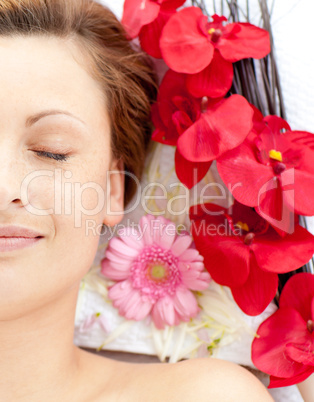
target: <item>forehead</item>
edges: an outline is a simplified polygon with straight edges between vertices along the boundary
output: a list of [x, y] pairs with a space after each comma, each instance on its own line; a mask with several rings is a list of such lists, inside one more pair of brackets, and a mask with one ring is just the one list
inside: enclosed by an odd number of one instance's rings
[[14, 37], [0, 37], [0, 97], [1, 107], [0, 114], [11, 114], [17, 112], [16, 118], [35, 113], [43, 109], [65, 109], [72, 113], [77, 115], [89, 125], [94, 128], [109, 124], [104, 93], [98, 82], [94, 80], [89, 72], [89, 61], [80, 49], [80, 43], [51, 36], [18, 36]]

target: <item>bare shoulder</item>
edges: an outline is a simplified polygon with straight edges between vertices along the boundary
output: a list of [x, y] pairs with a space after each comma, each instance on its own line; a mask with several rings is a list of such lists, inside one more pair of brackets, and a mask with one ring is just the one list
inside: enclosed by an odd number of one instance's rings
[[97, 402], [111, 401], [144, 402], [158, 402], [162, 401], [181, 402], [188, 402], [196, 400], [200, 402], [211, 401], [246, 402], [269, 402], [273, 400], [264, 385], [252, 374], [242, 367], [229, 362], [211, 358], [192, 359], [173, 364], [164, 363], [148, 364], [140, 364], [119, 362], [87, 353], [84, 357], [86, 359], [84, 381], [93, 386], [86, 400]]
[[[156, 393], [156, 399], [152, 398], [147, 400], [153, 401], [163, 400], [162, 397], [168, 397], [164, 400], [179, 401], [191, 401], [196, 400], [200, 402], [207, 401], [231, 401], [252, 402], [273, 401], [273, 400], [266, 388], [255, 376], [245, 369], [235, 364], [222, 360], [211, 358], [203, 358], [199, 359], [192, 359], [174, 364], [168, 364], [160, 366], [155, 373], [153, 382], [154, 382], [152, 389], [160, 395], [161, 399], [158, 398]], [[158, 389], [154, 387], [158, 385]]]

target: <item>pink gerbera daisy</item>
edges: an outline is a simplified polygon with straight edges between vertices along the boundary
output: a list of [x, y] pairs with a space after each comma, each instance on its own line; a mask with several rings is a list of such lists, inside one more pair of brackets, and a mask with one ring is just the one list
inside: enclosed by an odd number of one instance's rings
[[141, 320], [150, 314], [157, 328], [162, 329], [166, 325], [172, 326], [177, 325], [182, 321], [188, 321], [200, 311], [195, 297], [191, 290], [203, 290], [207, 288], [211, 277], [204, 269], [203, 258], [192, 244], [192, 238], [189, 234], [178, 235], [174, 223], [160, 216], [146, 215], [141, 218], [139, 224], [139, 230], [130, 227], [126, 227], [118, 231], [120, 238], [116, 237], [111, 239], [107, 248], [105, 257], [101, 263], [101, 272], [107, 277], [118, 282], [109, 289], [109, 297], [121, 315], [128, 319]]

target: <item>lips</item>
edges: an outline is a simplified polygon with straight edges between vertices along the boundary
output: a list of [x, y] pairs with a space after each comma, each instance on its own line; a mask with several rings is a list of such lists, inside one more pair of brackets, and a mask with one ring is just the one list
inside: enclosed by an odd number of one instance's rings
[[24, 227], [18, 226], [0, 226], [0, 237], [15, 237], [22, 238], [20, 237], [27, 238], [33, 238], [42, 237], [44, 236], [40, 233], [32, 229]]

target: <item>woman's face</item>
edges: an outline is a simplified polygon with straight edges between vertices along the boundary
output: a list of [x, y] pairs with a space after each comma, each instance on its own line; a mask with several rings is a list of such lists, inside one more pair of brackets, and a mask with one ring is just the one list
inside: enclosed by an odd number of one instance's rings
[[[123, 215], [110, 212], [123, 210], [123, 174], [108, 175], [109, 171], [120, 167], [110, 156], [110, 125], [100, 85], [88, 74], [88, 63], [75, 44], [53, 37], [38, 37], [0, 38], [0, 234], [0, 319], [17, 317], [54, 299], [78, 283], [91, 266], [97, 249], [101, 224], [115, 225]], [[42, 237], [29, 246], [9, 251], [4, 244], [1, 228], [10, 225], [22, 226], [39, 232]]]

